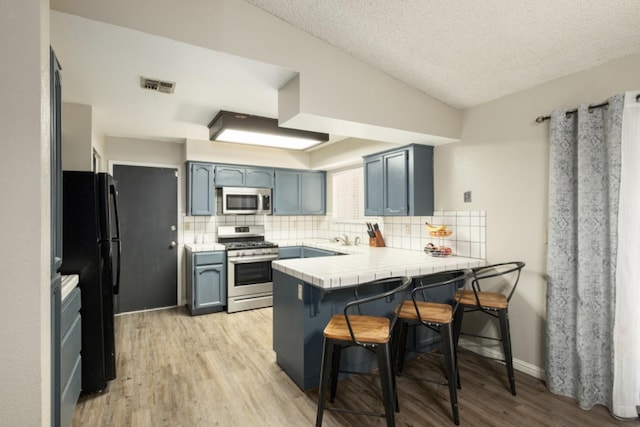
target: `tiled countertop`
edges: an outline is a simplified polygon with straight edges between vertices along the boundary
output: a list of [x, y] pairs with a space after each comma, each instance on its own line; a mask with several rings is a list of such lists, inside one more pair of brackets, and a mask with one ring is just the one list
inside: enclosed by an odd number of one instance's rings
[[422, 252], [388, 248], [378, 248], [365, 245], [351, 246], [345, 246], [325, 240], [321, 241], [278, 242], [280, 246], [292, 246], [301, 245], [347, 253], [349, 255], [310, 258], [281, 260], [272, 262], [272, 268], [323, 289], [329, 289], [353, 286], [379, 278], [397, 276], [407, 276], [411, 277], [443, 271], [480, 266], [485, 264], [485, 260], [479, 259], [453, 256], [447, 257], [432, 257]]
[[219, 251], [225, 251], [225, 246], [221, 244], [215, 243], [185, 243], [184, 247], [191, 252]]

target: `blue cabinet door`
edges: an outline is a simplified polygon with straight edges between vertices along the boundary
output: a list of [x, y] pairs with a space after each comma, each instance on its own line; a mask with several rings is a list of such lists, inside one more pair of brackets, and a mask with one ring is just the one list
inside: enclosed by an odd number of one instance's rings
[[188, 214], [194, 216], [202, 216], [206, 215], [210, 216], [214, 214], [214, 199], [215, 195], [213, 185], [213, 165], [204, 163], [190, 163], [188, 169], [189, 174], [188, 179], [188, 186], [187, 193], [188, 199], [187, 204], [188, 210]]
[[273, 215], [298, 215], [301, 211], [301, 202], [300, 198], [301, 190], [301, 176], [299, 171], [279, 170], [275, 170], [275, 182], [273, 198], [274, 198]]
[[215, 307], [223, 307], [226, 303], [226, 284], [224, 280], [225, 274], [225, 268], [224, 264], [199, 265], [194, 268], [193, 293], [193, 303], [194, 311]]
[[433, 216], [434, 203], [433, 176], [433, 147], [424, 145], [411, 145], [364, 157], [365, 211], [365, 216]]
[[406, 216], [408, 212], [408, 153], [405, 149], [398, 152], [385, 155], [383, 158], [383, 184], [384, 188], [383, 193], [383, 213], [387, 216]]
[[326, 212], [326, 176], [324, 172], [301, 172], [301, 215], [324, 215]]
[[316, 248], [304, 247], [303, 245], [302, 252], [302, 257], [305, 258], [320, 257], [333, 256], [337, 255], [337, 253], [333, 251], [325, 250]]
[[280, 247], [279, 250], [279, 259], [291, 259], [302, 258], [302, 247], [300, 246], [293, 246], [289, 247]]
[[382, 156], [377, 156], [377, 157], [364, 160], [364, 185], [365, 191], [364, 195], [365, 203], [365, 216], [383, 216], [383, 160]]
[[273, 188], [274, 170], [266, 168], [246, 168], [245, 183], [247, 187], [268, 188]]
[[246, 171], [244, 167], [226, 166], [216, 166], [215, 171], [215, 186], [219, 187], [226, 186], [242, 187], [245, 186], [245, 175]]

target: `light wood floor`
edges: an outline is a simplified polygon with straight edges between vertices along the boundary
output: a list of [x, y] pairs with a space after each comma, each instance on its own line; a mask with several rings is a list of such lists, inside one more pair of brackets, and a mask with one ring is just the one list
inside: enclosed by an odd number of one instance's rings
[[[271, 344], [272, 330], [272, 309], [268, 308], [231, 314], [220, 313], [191, 317], [183, 307], [116, 317], [117, 376], [105, 393], [81, 398], [74, 415], [73, 426], [309, 426], [315, 424], [317, 390], [304, 394], [276, 364]], [[633, 425], [613, 419], [605, 408], [599, 406], [589, 411], [580, 410], [573, 400], [549, 394], [541, 381], [516, 371], [518, 397], [509, 394], [504, 366], [491, 361], [464, 354], [460, 356], [462, 388], [459, 392], [461, 426], [574, 426]], [[397, 426], [452, 426], [447, 387], [402, 377], [397, 380], [401, 411], [395, 415]], [[376, 411], [381, 410], [378, 377], [358, 376], [340, 382], [336, 403]], [[324, 426], [368, 425], [383, 426], [384, 419], [325, 412]], [[428, 372], [438, 375], [441, 363], [438, 358], [426, 355], [405, 364], [405, 374]]]

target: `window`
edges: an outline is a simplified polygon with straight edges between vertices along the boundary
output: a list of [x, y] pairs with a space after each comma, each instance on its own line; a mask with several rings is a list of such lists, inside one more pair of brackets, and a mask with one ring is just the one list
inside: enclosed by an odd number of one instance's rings
[[333, 200], [333, 219], [337, 222], [357, 222], [362, 223], [364, 220], [364, 213], [363, 168], [359, 167], [354, 169], [333, 173], [333, 180], [332, 188]]

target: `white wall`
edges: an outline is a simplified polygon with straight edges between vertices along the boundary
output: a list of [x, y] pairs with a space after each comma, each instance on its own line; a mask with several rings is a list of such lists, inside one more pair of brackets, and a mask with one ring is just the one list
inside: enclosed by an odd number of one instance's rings
[[354, 138], [348, 138], [310, 152], [310, 164], [312, 169], [325, 170], [342, 169], [352, 167], [358, 165], [362, 166], [362, 157], [366, 155], [391, 149], [400, 145], [384, 142]]
[[93, 137], [92, 120], [92, 107], [88, 105], [73, 103], [62, 103], [62, 154], [63, 170], [78, 171], [92, 171], [92, 141]]
[[[546, 288], [546, 246], [548, 190], [549, 121], [538, 125], [534, 119], [540, 115], [548, 115], [554, 108], [573, 107], [583, 102], [598, 103], [613, 95], [640, 88], [640, 55], [634, 55], [535, 87], [464, 111], [462, 141], [435, 148], [435, 173], [436, 209], [458, 209], [487, 210], [487, 254], [489, 262], [521, 260], [527, 263], [518, 291], [512, 300], [510, 312], [514, 357], [531, 366], [544, 369], [544, 331]], [[472, 203], [463, 203], [463, 191], [472, 191]]]
[[4, 12], [0, 14], [0, 50], [5, 58], [0, 63], [0, 74], [4, 77], [0, 81], [0, 128], [2, 132], [2, 155], [0, 159], [0, 196], [2, 203], [0, 210], [0, 269], [2, 277], [0, 289], [0, 357], [0, 404], [1, 424], [9, 426], [50, 425], [50, 362], [50, 241], [49, 118], [49, 0], [34, 1], [10, 0], [2, 4]]
[[263, 147], [229, 143], [187, 139], [186, 142], [186, 159], [192, 161], [202, 161], [218, 163], [246, 164], [250, 165], [276, 167], [300, 169], [308, 169], [310, 166], [309, 154], [301, 151], [295, 151]]
[[[126, 0], [96, 1], [52, 0], [52, 7], [59, 11], [120, 26], [275, 65], [300, 72], [298, 114], [356, 123], [366, 126], [400, 129], [421, 134], [458, 139], [460, 132], [461, 116], [460, 112], [376, 69], [270, 14], [245, 2], [235, 0], [199, 1], [196, 8], [171, 0], [148, 0], [132, 2]], [[342, 133], [326, 128], [313, 130], [338, 134]], [[291, 117], [279, 117], [286, 120]]]

